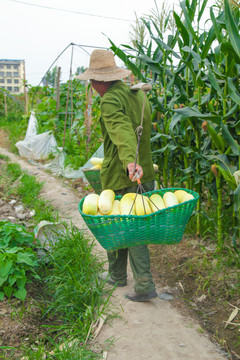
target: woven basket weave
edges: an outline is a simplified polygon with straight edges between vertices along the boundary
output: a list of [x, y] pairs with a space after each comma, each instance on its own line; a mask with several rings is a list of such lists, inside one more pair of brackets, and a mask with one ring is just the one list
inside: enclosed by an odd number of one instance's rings
[[[175, 244], [181, 241], [183, 235], [187, 224], [191, 216], [199, 198], [199, 196], [196, 192], [186, 189], [182, 189], [193, 195], [194, 198], [185, 202], [156, 212], [148, 215], [137, 216], [135, 215], [123, 215], [99, 216], [87, 215], [82, 212], [82, 208], [84, 197], [80, 202], [78, 208], [80, 213], [89, 229], [101, 245], [105, 250], [111, 251], [132, 246], [147, 244]], [[182, 188], [170, 188], [166, 189], [158, 190], [146, 193], [147, 197], [154, 193], [158, 194], [162, 196], [165, 192], [169, 191], [173, 192]], [[122, 196], [116, 196], [116, 199], [120, 199]]]
[[89, 183], [95, 192], [95, 193], [100, 194], [102, 190], [101, 182], [100, 177], [100, 170], [94, 169], [83, 169], [84, 174]]

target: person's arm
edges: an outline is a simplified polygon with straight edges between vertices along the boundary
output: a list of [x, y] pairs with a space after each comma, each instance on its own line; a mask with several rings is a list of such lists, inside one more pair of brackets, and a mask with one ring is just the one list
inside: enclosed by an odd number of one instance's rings
[[136, 154], [137, 148], [137, 138], [130, 119], [125, 115], [121, 103], [116, 99], [112, 98], [105, 101], [103, 101], [101, 105], [101, 117], [104, 122], [106, 129], [111, 140], [116, 147], [117, 145], [119, 158], [125, 170], [127, 171], [128, 164], [135, 163]]

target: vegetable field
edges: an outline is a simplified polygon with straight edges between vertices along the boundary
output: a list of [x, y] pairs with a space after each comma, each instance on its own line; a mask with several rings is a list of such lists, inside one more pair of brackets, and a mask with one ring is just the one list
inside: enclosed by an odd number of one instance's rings
[[[173, 13], [175, 24], [174, 30], [166, 38], [162, 36], [167, 27], [171, 17], [167, 17], [161, 32], [158, 21], [153, 16], [142, 20], [150, 35], [150, 40], [146, 44], [137, 42], [137, 49], [125, 45], [125, 52], [112, 43], [112, 49], [140, 81], [153, 83], [151, 99], [153, 109], [152, 120], [153, 124], [152, 151], [154, 162], [159, 165], [159, 185], [166, 187], [180, 185], [198, 192], [200, 196], [196, 217], [196, 234], [200, 236], [208, 233], [217, 231], [217, 242], [219, 249], [223, 248], [230, 238], [232, 246], [238, 251], [240, 198], [239, 173], [239, 159], [240, 151], [238, 139], [239, 131], [239, 108], [240, 102], [239, 85], [240, 45], [239, 26], [239, 8], [235, 2], [225, 0], [223, 6], [204, 1], [180, 1], [181, 14]], [[209, 6], [209, 17], [203, 26], [209, 30], [202, 30], [202, 16]], [[131, 51], [131, 55], [125, 54]]]

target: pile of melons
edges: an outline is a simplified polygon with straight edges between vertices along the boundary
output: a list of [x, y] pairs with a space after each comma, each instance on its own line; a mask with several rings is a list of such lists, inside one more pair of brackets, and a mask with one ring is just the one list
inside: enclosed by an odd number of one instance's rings
[[113, 190], [108, 189], [102, 191], [100, 195], [96, 194], [90, 194], [85, 197], [82, 208], [82, 213], [89, 215], [143, 215], [150, 214], [159, 210], [173, 206], [184, 202], [190, 200], [194, 198], [194, 196], [186, 191], [180, 189], [173, 192], [168, 191], [164, 193], [163, 197], [155, 193], [148, 197], [144, 195], [133, 193], [128, 193], [123, 196], [120, 200], [115, 199], [115, 194]]

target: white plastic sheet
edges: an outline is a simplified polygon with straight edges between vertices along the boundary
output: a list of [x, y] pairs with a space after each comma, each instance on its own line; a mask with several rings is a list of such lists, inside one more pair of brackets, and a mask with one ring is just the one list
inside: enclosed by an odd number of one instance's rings
[[[87, 179], [86, 179], [82, 170], [83, 169], [91, 168], [93, 166], [90, 161], [90, 158], [84, 165], [84, 166], [76, 170], [75, 170], [70, 166], [64, 167], [65, 154], [64, 151], [60, 151], [55, 157], [53, 161], [51, 163], [43, 165], [43, 167], [58, 175], [60, 175], [67, 178], [73, 178], [77, 179], [78, 178], [83, 178], [87, 183]], [[103, 143], [98, 149], [92, 156], [93, 157], [98, 157], [103, 158], [104, 156]]]
[[[18, 148], [20, 156], [28, 159], [34, 163], [34, 160], [41, 160], [47, 159], [50, 154], [54, 154], [54, 159], [49, 163], [42, 165], [43, 168], [47, 169], [56, 175], [60, 175], [67, 178], [74, 178], [72, 179], [83, 178], [87, 182], [82, 169], [89, 168], [93, 166], [90, 161], [90, 159], [86, 162], [84, 166], [76, 170], [75, 170], [70, 166], [64, 166], [65, 157], [65, 153], [62, 148], [58, 148], [57, 143], [51, 131], [40, 134], [37, 134], [38, 130], [38, 123], [34, 112], [32, 111], [30, 116], [27, 130], [26, 135], [24, 140], [16, 143], [16, 147]], [[103, 143], [93, 155], [92, 157], [104, 157]]]
[[41, 160], [47, 159], [50, 154], [56, 154], [58, 149], [57, 143], [54, 136], [51, 131], [46, 132], [41, 134], [37, 134], [38, 129], [38, 125], [36, 117], [34, 112], [32, 111], [29, 119], [28, 128], [26, 134], [25, 139], [16, 143], [20, 156], [26, 158], [34, 160]]

